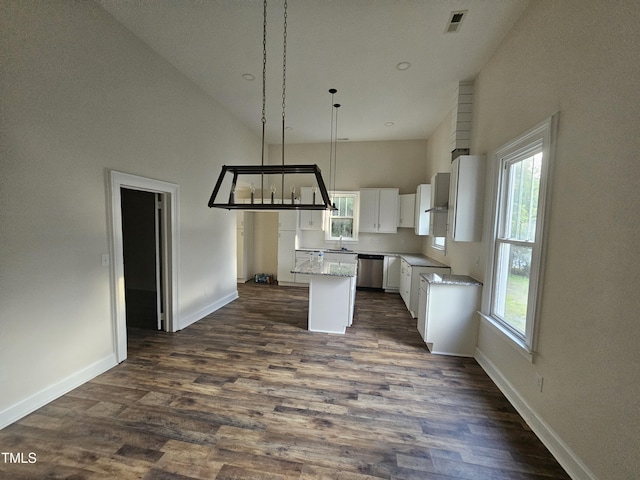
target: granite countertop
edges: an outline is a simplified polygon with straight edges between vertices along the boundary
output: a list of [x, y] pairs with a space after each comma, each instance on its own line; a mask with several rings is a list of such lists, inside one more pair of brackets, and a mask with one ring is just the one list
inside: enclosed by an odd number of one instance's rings
[[304, 247], [296, 249], [297, 252], [317, 252], [322, 251], [326, 253], [349, 254], [363, 254], [380, 255], [401, 257], [411, 265], [416, 266], [437, 267], [450, 268], [449, 266], [426, 256], [421, 254], [415, 253], [387, 252], [364, 251], [360, 250], [337, 250], [326, 248], [311, 248]]
[[449, 268], [449, 266], [437, 261], [423, 255], [417, 254], [399, 254], [399, 256], [412, 266], [438, 267]]
[[325, 253], [340, 254], [350, 254], [354, 255], [359, 253], [359, 252], [352, 250], [342, 250], [327, 248], [299, 248], [295, 250], [297, 251], [295, 252], [319, 252], [321, 251]]
[[319, 264], [305, 260], [296, 264], [290, 273], [300, 274], [321, 275], [330, 276], [351, 277], [355, 277], [357, 273], [357, 263], [351, 262], [338, 262], [324, 261], [320, 264]]
[[426, 273], [421, 275], [425, 280], [431, 284], [450, 285], [473, 286], [482, 286], [483, 284], [477, 280], [469, 276], [465, 275], [444, 275], [432, 273]]

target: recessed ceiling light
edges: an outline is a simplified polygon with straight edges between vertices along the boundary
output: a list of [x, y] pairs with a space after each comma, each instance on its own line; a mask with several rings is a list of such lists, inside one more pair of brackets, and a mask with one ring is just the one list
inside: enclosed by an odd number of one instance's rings
[[255, 80], [255, 76], [249, 73], [244, 73], [243, 75], [242, 73], [242, 78], [248, 81], [252, 81]]
[[400, 70], [402, 71], [407, 70], [411, 67], [411, 63], [407, 62], [401, 62], [396, 65], [396, 69]]
[[348, 141], [349, 139], [349, 137], [342, 137], [337, 139], [339, 141]]
[[394, 122], [385, 122], [385, 124], [384, 125], [389, 127], [394, 125]]
[[284, 130], [290, 131], [288, 130], [293, 130], [293, 127], [288, 126], [284, 128], [286, 129]]

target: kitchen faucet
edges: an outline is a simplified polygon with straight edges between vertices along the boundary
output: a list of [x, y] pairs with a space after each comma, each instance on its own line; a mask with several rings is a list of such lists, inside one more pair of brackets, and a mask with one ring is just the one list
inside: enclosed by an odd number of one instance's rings
[[344, 236], [340, 235], [339, 240], [339, 247], [341, 251], [343, 248], [343, 237]]

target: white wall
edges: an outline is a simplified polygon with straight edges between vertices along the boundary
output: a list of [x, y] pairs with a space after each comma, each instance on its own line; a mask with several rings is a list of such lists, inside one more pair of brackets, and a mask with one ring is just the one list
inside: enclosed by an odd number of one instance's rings
[[[339, 142], [336, 151], [337, 165], [335, 183], [335, 190], [356, 190], [369, 187], [398, 187], [401, 194], [415, 193], [418, 184], [426, 182], [426, 156], [427, 142], [422, 140], [404, 141], [352, 142]], [[349, 247], [360, 251], [420, 253], [422, 245], [422, 237], [414, 236], [413, 229], [399, 228], [397, 234], [360, 234], [359, 242], [349, 245]], [[320, 167], [325, 182], [329, 190], [333, 189], [334, 182], [330, 177], [329, 159], [330, 143], [321, 144], [294, 144], [285, 146], [285, 163], [316, 164]], [[328, 248], [336, 246], [325, 244], [323, 232], [302, 231], [300, 247]], [[280, 145], [271, 145], [269, 151], [269, 163], [281, 164], [282, 149]], [[312, 186], [312, 182], [308, 181], [298, 186]]]
[[0, 282], [0, 427], [44, 400], [113, 365], [115, 360], [109, 267], [101, 267], [101, 255], [110, 251], [107, 214], [106, 172], [111, 169], [179, 184], [180, 188], [179, 316], [191, 317], [235, 293], [235, 214], [208, 208], [206, 204], [221, 165], [230, 158], [259, 158], [260, 141], [194, 85], [92, 2], [2, 2], [0, 16], [2, 75], [0, 86], [1, 175]]
[[[548, 433], [546, 440], [575, 478], [622, 479], [639, 478], [640, 462], [637, 452], [640, 427], [640, 330], [638, 321], [640, 309], [640, 251], [636, 245], [640, 234], [639, 156], [640, 146], [640, 62], [636, 61], [640, 54], [640, 10], [634, 0], [615, 2], [565, 0], [534, 2], [479, 75], [475, 85], [472, 154], [488, 154], [559, 110], [560, 116], [556, 158], [552, 180], [551, 216], [536, 357], [532, 364], [483, 323], [479, 333], [479, 358], [494, 370], [497, 379]], [[484, 265], [474, 266], [477, 245], [458, 245], [450, 249], [451, 262], [467, 262], [459, 267], [484, 275]], [[534, 385], [535, 371], [544, 377], [543, 392], [538, 392]], [[441, 159], [430, 154], [430, 169], [441, 166]]]

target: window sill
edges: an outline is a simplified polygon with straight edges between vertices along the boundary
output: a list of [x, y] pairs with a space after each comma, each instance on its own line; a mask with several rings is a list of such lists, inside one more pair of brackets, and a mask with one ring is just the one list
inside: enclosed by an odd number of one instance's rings
[[534, 357], [535, 353], [519, 338], [517, 337], [511, 332], [505, 328], [491, 317], [479, 311], [478, 312], [483, 323], [491, 328], [501, 338], [509, 345], [531, 363], [534, 363]]

